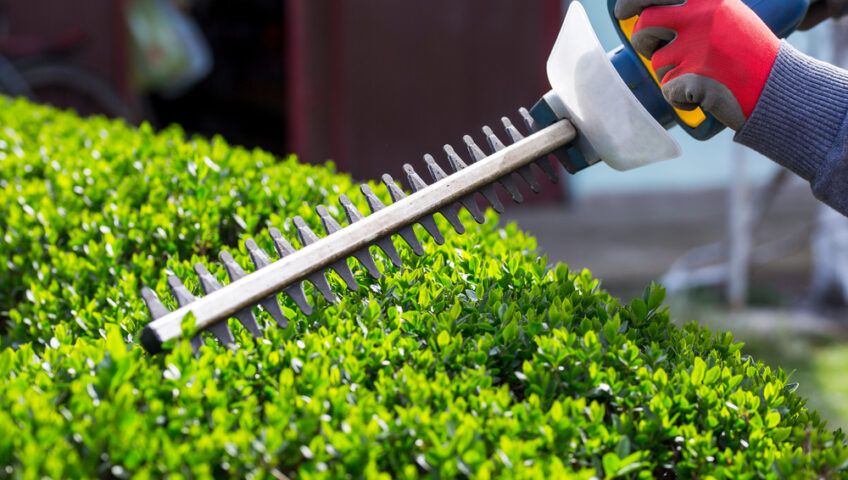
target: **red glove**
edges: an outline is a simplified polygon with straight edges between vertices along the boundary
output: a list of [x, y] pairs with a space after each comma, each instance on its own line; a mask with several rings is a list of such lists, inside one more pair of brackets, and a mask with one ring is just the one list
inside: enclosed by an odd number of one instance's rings
[[729, 127], [739, 130], [753, 111], [769, 76], [780, 46], [780, 41], [754, 12], [740, 0], [618, 0], [615, 10], [616, 18], [624, 19], [640, 14], [631, 41], [636, 50], [650, 60], [661, 82], [664, 96], [675, 108], [691, 110], [699, 106]]

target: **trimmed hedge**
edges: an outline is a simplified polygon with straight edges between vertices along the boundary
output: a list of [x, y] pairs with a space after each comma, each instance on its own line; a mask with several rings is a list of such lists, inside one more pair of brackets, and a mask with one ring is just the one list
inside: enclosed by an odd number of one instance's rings
[[[815, 412], [807, 411], [785, 372], [773, 370], [743, 354], [729, 333], [714, 334], [697, 324], [671, 326], [660, 287], [649, 286], [642, 297], [624, 305], [600, 289], [588, 272], [575, 273], [535, 255], [535, 241], [512, 226], [500, 227], [490, 211], [487, 222], [462, 236], [450, 235], [444, 247], [427, 241], [425, 258], [400, 248], [407, 268], [388, 267], [384, 278], [373, 282], [352, 262], [365, 288], [351, 295], [334, 285], [344, 301], [332, 306], [319, 299], [315, 313], [306, 318], [282, 295], [291, 324], [280, 330], [262, 313], [267, 337], [254, 342], [238, 324], [230, 322], [242, 348], [232, 352], [209, 340], [196, 359], [185, 341], [166, 354], [150, 357], [135, 342], [148, 314], [137, 292], [143, 283], [166, 293], [164, 269], [175, 271], [197, 293], [190, 265], [203, 260], [222, 281], [226, 276], [212, 262], [220, 248], [229, 248], [243, 265], [249, 265], [242, 240], [252, 237], [272, 252], [266, 229], [275, 225], [294, 237], [288, 218], [299, 214], [319, 228], [313, 205], [334, 205], [337, 194], [347, 192], [364, 212], [367, 208], [348, 177], [334, 173], [332, 165], [315, 167], [228, 145], [220, 138], [187, 140], [177, 127], [157, 133], [98, 118], [80, 120], [73, 114], [5, 99], [0, 102], [0, 321], [0, 478], [156, 477], [416, 478], [420, 477], [625, 478], [813, 478], [845, 476], [848, 453], [842, 431], [830, 432]], [[373, 187], [388, 202], [385, 189]]]

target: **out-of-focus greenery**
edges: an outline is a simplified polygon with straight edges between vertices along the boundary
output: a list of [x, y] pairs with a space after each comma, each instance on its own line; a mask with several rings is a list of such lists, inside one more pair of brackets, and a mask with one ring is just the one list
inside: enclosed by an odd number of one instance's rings
[[[807, 407], [816, 410], [831, 428], [848, 428], [848, 375], [844, 374], [848, 361], [848, 340], [845, 333], [840, 331], [829, 317], [838, 319], [843, 317], [834, 312], [819, 314], [782, 305], [778, 309], [773, 305], [754, 305], [748, 310], [729, 311], [716, 304], [715, 298], [699, 292], [694, 294], [674, 295], [670, 305], [677, 319], [693, 320], [717, 330], [733, 330], [735, 338], [745, 342], [742, 352], [752, 355], [773, 367], [780, 367], [791, 373], [792, 382], [800, 383], [798, 393], [808, 399]], [[807, 326], [800, 329], [799, 324]]]
[[[428, 240], [421, 259], [401, 248], [406, 267], [398, 269], [381, 260], [386, 275], [376, 282], [354, 268], [364, 288], [348, 295], [334, 279], [341, 302], [330, 306], [318, 298], [316, 311], [307, 318], [282, 296], [291, 325], [280, 330], [261, 312], [266, 337], [254, 341], [236, 322], [230, 322], [241, 348], [232, 352], [209, 339], [196, 358], [185, 341], [163, 355], [149, 356], [136, 342], [148, 315], [137, 291], [145, 283], [164, 295], [166, 267], [184, 279], [189, 289], [199, 293], [189, 267], [197, 260], [209, 265], [219, 249], [229, 249], [245, 267], [248, 263], [242, 241], [252, 237], [271, 252], [267, 229], [276, 225], [293, 238], [289, 217], [299, 214], [319, 228], [311, 207], [326, 203], [339, 218], [334, 196], [347, 192], [364, 212], [366, 206], [348, 177], [334, 173], [331, 165], [313, 167], [228, 145], [221, 139], [187, 141], [176, 127], [159, 133], [97, 118], [88, 120], [19, 101], [0, 101], [0, 283], [0, 317], [3, 323], [0, 364], [0, 476], [18, 478], [287, 476], [297, 478], [517, 477], [522, 478], [814, 478], [843, 476], [848, 456], [843, 433], [826, 430], [815, 412], [808, 411], [785, 373], [741, 354], [731, 335], [695, 325], [671, 326], [662, 288], [651, 286], [641, 297], [624, 304], [599, 289], [589, 272], [571, 273], [564, 265], [552, 266], [534, 253], [535, 241], [512, 226], [499, 228], [494, 218], [439, 246]], [[223, 283], [223, 269], [212, 266]]]
[[828, 397], [823, 400], [834, 409], [834, 413], [844, 422], [839, 425], [848, 425], [848, 379], [846, 379], [846, 369], [848, 369], [848, 347], [844, 346], [830, 346], [819, 350], [813, 358], [813, 370], [816, 376], [816, 381], [821, 385], [831, 387], [822, 391]]

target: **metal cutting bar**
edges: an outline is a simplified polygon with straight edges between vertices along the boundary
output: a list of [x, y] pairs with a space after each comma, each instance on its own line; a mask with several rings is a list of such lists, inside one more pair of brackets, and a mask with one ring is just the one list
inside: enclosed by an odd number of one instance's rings
[[221, 320], [226, 319], [316, 272], [324, 270], [334, 263], [344, 259], [426, 216], [455, 203], [523, 166], [572, 142], [576, 136], [576, 130], [569, 120], [561, 120], [388, 206], [269, 265], [239, 279], [149, 323], [141, 332], [141, 343], [150, 351], [159, 350], [164, 342], [180, 337], [182, 319], [190, 312], [194, 315], [198, 332]]

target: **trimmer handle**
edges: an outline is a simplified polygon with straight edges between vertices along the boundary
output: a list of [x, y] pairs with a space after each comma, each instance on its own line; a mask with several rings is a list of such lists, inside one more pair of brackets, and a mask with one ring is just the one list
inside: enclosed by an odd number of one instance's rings
[[[608, 0], [608, 9], [614, 25], [624, 45], [611, 52], [611, 61], [622, 78], [642, 104], [661, 125], [669, 129], [676, 124], [681, 126], [689, 135], [699, 140], [707, 140], [725, 127], [711, 115], [698, 108], [692, 111], [685, 111], [674, 108], [666, 102], [660, 89], [660, 84], [652, 67], [650, 61], [640, 55], [633, 49], [630, 40], [638, 15], [620, 22], [613, 14], [616, 0]], [[811, 0], [743, 0], [770, 28], [780, 38], [786, 37], [795, 30], [806, 15]]]

